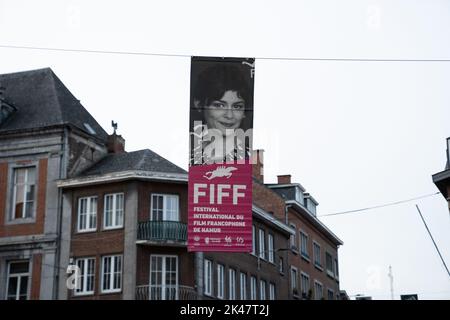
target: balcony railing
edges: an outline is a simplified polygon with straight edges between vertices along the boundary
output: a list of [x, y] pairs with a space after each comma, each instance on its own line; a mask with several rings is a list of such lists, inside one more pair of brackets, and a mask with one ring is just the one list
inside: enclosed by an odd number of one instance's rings
[[137, 240], [157, 241], [155, 242], [164, 241], [171, 241], [185, 243], [187, 239], [187, 225], [184, 223], [176, 221], [147, 221], [143, 222], [139, 222], [138, 225]]
[[198, 295], [194, 288], [188, 286], [178, 285], [143, 285], [136, 287], [136, 300], [198, 300]]

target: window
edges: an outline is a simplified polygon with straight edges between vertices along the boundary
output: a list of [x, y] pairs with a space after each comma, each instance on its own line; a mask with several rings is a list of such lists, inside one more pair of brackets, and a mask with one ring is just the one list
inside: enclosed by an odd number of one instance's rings
[[327, 299], [330, 300], [334, 300], [334, 291], [330, 289], [328, 289], [327, 292]]
[[102, 292], [106, 293], [113, 292], [121, 292], [122, 274], [122, 256], [117, 255], [115, 256], [106, 256], [102, 258]]
[[252, 254], [255, 255], [256, 255], [256, 229], [255, 225], [252, 225]]
[[300, 188], [298, 187], [296, 187], [295, 190], [295, 200], [301, 204], [303, 205], [304, 201], [303, 193], [302, 192]]
[[241, 300], [245, 300], [247, 299], [246, 288], [247, 282], [247, 278], [246, 274], [241, 272], [240, 275], [240, 296]]
[[124, 193], [117, 193], [115, 194], [111, 194], [105, 195], [104, 206], [104, 229], [110, 229], [119, 228], [123, 227], [124, 207]]
[[319, 244], [315, 242], [313, 242], [314, 261], [315, 266], [322, 268], [321, 261], [321, 249]]
[[337, 259], [334, 259], [334, 274], [336, 279], [339, 279], [338, 261]]
[[279, 272], [283, 274], [284, 272], [284, 262], [282, 257], [279, 257]]
[[150, 300], [178, 300], [178, 257], [169, 255], [150, 255]]
[[217, 267], [217, 297], [221, 299], [225, 298], [224, 297], [224, 266], [220, 264], [218, 264]]
[[79, 277], [78, 275], [75, 292], [75, 295], [86, 295], [94, 293], [95, 267], [95, 258], [83, 258], [79, 259], [76, 259], [76, 264], [80, 270]]
[[269, 286], [269, 299], [271, 300], [275, 300], [276, 294], [275, 296], [276, 291], [275, 289], [275, 285], [274, 283], [270, 283]]
[[229, 299], [231, 300], [235, 300], [236, 298], [236, 271], [233, 269], [229, 269]]
[[317, 300], [319, 300], [323, 299], [323, 287], [321, 283], [317, 281], [315, 281], [315, 288], [314, 286], [315, 292], [315, 299]]
[[266, 300], [266, 281], [264, 280], [260, 280], [260, 300]]
[[310, 288], [310, 280], [309, 276], [305, 273], [302, 272], [301, 275], [301, 290], [303, 298], [307, 298], [309, 294]]
[[89, 197], [79, 198], [78, 205], [78, 232], [96, 231], [97, 222], [97, 197], [95, 196]]
[[204, 289], [204, 294], [212, 296], [212, 261], [205, 259], [204, 262], [204, 284], [205, 282]]
[[296, 226], [293, 224], [291, 224], [290, 227], [294, 229], [294, 233], [292, 235], [291, 233], [290, 239], [290, 243], [291, 249], [295, 251], [297, 250], [296, 243], [296, 235], [297, 231], [296, 230]]
[[297, 269], [295, 267], [291, 267], [291, 289], [294, 295], [296, 295], [298, 294], [297, 277]]
[[259, 229], [259, 256], [261, 259], [265, 259], [265, 234], [263, 229]]
[[256, 300], [257, 298], [256, 294], [257, 286], [257, 281], [256, 277], [252, 276], [251, 275], [250, 292], [250, 299], [252, 300]]
[[332, 277], [334, 277], [333, 264], [333, 259], [330, 253], [326, 252], [326, 256], [325, 254], [326, 259], [325, 264], [326, 262], [326, 268], [327, 274], [331, 276]]
[[308, 244], [308, 235], [305, 233], [301, 231], [300, 232], [300, 241], [301, 255], [309, 259]]
[[312, 215], [316, 216], [316, 204], [312, 201], [313, 200], [309, 198], [307, 202], [307, 208], [310, 212], [311, 214], [312, 212]]
[[152, 200], [151, 209], [152, 207], [151, 216], [151, 220], [156, 221], [179, 221], [179, 200], [178, 195], [156, 194], [152, 194]]
[[268, 234], [268, 258], [269, 262], [274, 263], [274, 238], [272, 234]]
[[29, 299], [28, 292], [29, 281], [30, 277], [29, 270], [29, 261], [20, 261], [16, 262], [10, 262], [8, 266], [7, 287], [7, 291], [6, 300], [25, 300]]
[[36, 171], [36, 167], [29, 167], [25, 168], [18, 168], [14, 169], [13, 202], [14, 206], [11, 211], [11, 220], [17, 219], [30, 218], [34, 218], [35, 206], [35, 197]]

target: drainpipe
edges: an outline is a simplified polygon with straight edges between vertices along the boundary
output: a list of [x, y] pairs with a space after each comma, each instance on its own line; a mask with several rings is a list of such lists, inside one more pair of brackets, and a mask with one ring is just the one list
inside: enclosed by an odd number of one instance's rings
[[[55, 263], [56, 274], [55, 277], [53, 293], [53, 299], [56, 300], [59, 298], [59, 287], [61, 268], [60, 262], [61, 256], [62, 228], [63, 200], [62, 189], [58, 187], [57, 213], [57, 233]], [[66, 162], [68, 158], [66, 155], [68, 148], [68, 128], [64, 126], [64, 128], [61, 146], [60, 164], [59, 173], [59, 179], [65, 179], [66, 177], [67, 166]], [[70, 246], [70, 242], [68, 245]]]
[[203, 299], [203, 285], [204, 287], [203, 280], [204, 278], [203, 273], [204, 257], [204, 253], [202, 252], [195, 252], [194, 261], [194, 268], [195, 272], [194, 277], [195, 277], [194, 281], [196, 288], [198, 299], [201, 300]]
[[[291, 240], [289, 236], [287, 247], [288, 249], [285, 256], [286, 260], [286, 270], [285, 270], [287, 278], [288, 284], [288, 290], [289, 294], [288, 295], [288, 299], [291, 298], [290, 281], [291, 274], [290, 271], [290, 264], [289, 259], [291, 250]], [[288, 209], [293, 206], [289, 204], [287, 205], [285, 205], [285, 223], [289, 228]]]

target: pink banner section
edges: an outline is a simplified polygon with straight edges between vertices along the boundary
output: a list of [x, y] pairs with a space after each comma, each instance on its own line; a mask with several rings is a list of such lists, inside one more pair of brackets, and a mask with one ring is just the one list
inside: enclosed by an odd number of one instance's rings
[[244, 164], [217, 164], [194, 166], [189, 167], [188, 229], [188, 251], [199, 251], [204, 252], [208, 251], [237, 252], [251, 252], [252, 248], [252, 166], [249, 162]]

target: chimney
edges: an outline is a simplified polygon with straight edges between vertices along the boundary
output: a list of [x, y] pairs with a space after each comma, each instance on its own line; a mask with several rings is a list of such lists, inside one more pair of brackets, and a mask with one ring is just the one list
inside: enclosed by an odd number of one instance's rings
[[108, 153], [121, 153], [125, 152], [125, 139], [120, 135], [118, 135], [114, 132], [113, 134], [108, 136], [107, 145]]
[[291, 175], [279, 175], [277, 176], [278, 180], [278, 184], [291, 184]]
[[253, 163], [252, 170], [252, 176], [257, 180], [262, 183], [264, 183], [263, 162], [263, 158], [264, 150], [260, 149], [256, 150], [254, 150], [252, 156], [252, 165]]

